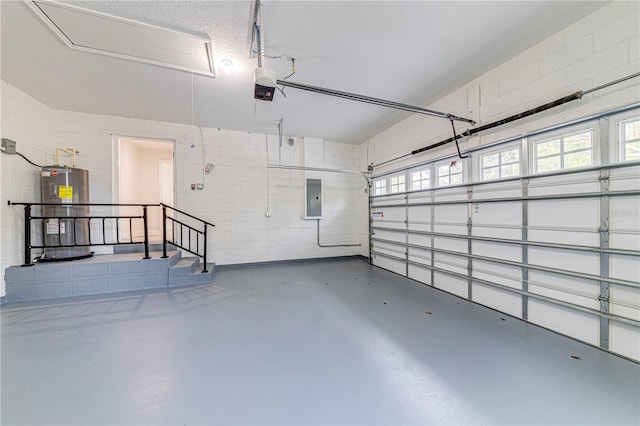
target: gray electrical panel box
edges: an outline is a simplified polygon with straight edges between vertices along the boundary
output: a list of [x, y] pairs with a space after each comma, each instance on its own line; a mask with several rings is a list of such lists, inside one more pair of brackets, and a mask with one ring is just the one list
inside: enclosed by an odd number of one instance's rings
[[319, 179], [306, 179], [306, 205], [305, 218], [310, 219], [322, 218], [322, 188], [321, 183], [323, 182]]
[[3, 151], [7, 154], [16, 154], [16, 142], [12, 140], [8, 139], [2, 138], [2, 145]]

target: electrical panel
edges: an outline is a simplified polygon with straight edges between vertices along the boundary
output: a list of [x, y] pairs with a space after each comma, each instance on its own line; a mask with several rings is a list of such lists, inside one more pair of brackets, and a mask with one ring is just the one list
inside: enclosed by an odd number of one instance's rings
[[306, 179], [306, 184], [305, 191], [306, 195], [305, 212], [305, 218], [310, 219], [316, 219], [322, 217], [322, 183], [321, 179]]

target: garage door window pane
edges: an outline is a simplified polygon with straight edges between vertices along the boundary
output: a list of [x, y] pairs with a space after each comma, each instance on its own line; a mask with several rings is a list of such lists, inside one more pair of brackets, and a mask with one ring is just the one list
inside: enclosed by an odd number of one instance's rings
[[635, 118], [621, 123], [623, 131], [621, 136], [622, 156], [622, 161], [635, 161], [640, 160], [640, 118]]
[[390, 178], [390, 192], [393, 193], [405, 192], [405, 175], [399, 175]]
[[386, 192], [386, 183], [387, 185], [386, 179], [380, 179], [374, 181], [374, 195], [384, 195]]
[[443, 164], [437, 167], [438, 181], [438, 186], [440, 187], [453, 185], [460, 184], [464, 183], [463, 168], [461, 162], [453, 162], [449, 163]]
[[430, 182], [430, 169], [424, 170], [411, 171], [411, 190], [429, 189], [431, 185]]
[[594, 156], [593, 152], [594, 138], [594, 134], [592, 129], [581, 130], [581, 131], [544, 141], [534, 142], [534, 164], [536, 172], [547, 172], [589, 166], [594, 164]]
[[481, 174], [480, 175], [482, 180], [487, 180], [505, 178], [519, 175], [520, 169], [519, 165], [520, 159], [520, 148], [512, 146], [501, 151], [485, 154], [481, 154], [480, 159]]

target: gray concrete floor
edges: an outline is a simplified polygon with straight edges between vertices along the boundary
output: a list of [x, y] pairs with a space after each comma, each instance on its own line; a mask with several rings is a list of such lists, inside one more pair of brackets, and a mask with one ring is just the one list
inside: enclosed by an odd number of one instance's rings
[[513, 424], [640, 424], [640, 366], [634, 363], [368, 265], [363, 260], [345, 259], [220, 270], [212, 286], [171, 289], [4, 305], [1, 316], [1, 424]]

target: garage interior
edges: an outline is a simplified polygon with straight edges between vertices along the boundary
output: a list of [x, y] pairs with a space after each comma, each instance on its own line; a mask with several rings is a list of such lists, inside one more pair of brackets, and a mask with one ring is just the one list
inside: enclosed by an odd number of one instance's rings
[[640, 2], [491, 2], [129, 1], [63, 2], [58, 1], [1, 1], [1, 54], [0, 253], [1, 269], [1, 424], [640, 424]]

